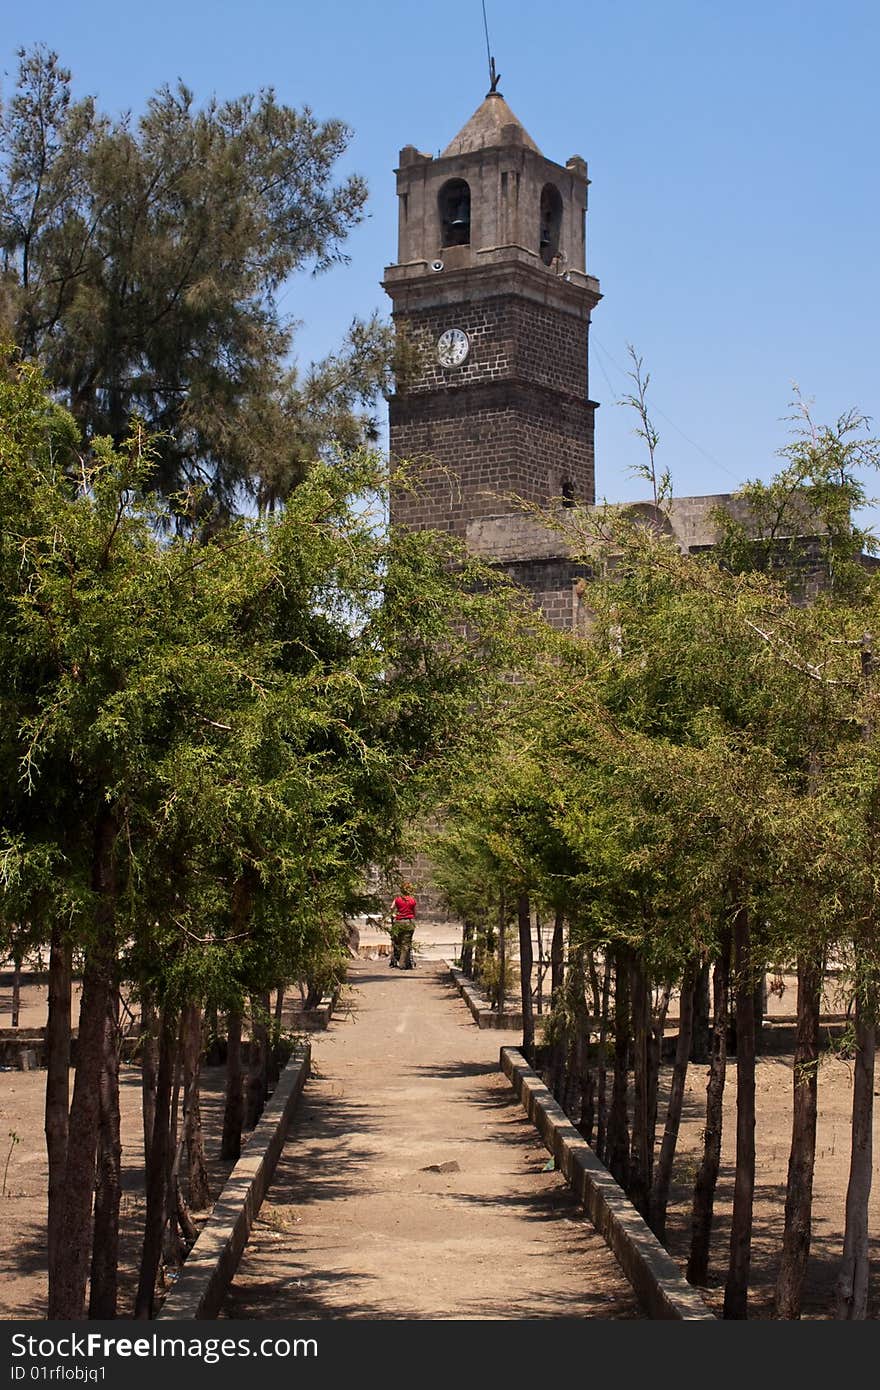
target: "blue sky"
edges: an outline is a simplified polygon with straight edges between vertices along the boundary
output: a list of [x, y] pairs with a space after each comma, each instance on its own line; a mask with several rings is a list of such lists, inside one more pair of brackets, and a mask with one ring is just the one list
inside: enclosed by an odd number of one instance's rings
[[[875, 0], [742, 0], [735, 6], [711, 0], [634, 0], [586, 4], [486, 0], [502, 93], [545, 154], [561, 163], [577, 152], [589, 163], [588, 269], [600, 279], [604, 297], [594, 315], [590, 393], [602, 405], [597, 417], [597, 488], [610, 499], [643, 494], [628, 470], [642, 457], [629, 412], [614, 402], [625, 389], [626, 344], [635, 344], [651, 373], [650, 396], [661, 438], [659, 458], [670, 467], [678, 495], [731, 490], [747, 477], [769, 477], [788, 428], [784, 420], [796, 381], [824, 422], [851, 406], [880, 417], [880, 185], [877, 144], [880, 7]], [[300, 276], [285, 291], [284, 309], [298, 319], [297, 354], [304, 363], [334, 348], [353, 315], [387, 309], [378, 281], [397, 253], [394, 166], [404, 143], [437, 153], [478, 106], [488, 85], [480, 0], [444, 0], [443, 4], [212, 0], [154, 0], [150, 5], [124, 6], [117, 0], [46, 0], [5, 14], [0, 50], [4, 92], [14, 79], [17, 46], [46, 41], [73, 70], [77, 93], [93, 92], [107, 111], [139, 111], [155, 87], [182, 77], [201, 100], [274, 86], [282, 101], [346, 120], [354, 134], [342, 168], [363, 172], [370, 187], [369, 216], [349, 239], [350, 264], [318, 277]]]

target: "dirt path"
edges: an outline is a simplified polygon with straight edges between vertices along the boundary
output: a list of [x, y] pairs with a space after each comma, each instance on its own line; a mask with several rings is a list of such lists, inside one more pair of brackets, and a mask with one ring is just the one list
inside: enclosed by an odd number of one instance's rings
[[351, 1011], [338, 1013], [326, 1034], [313, 1036], [313, 1072], [249, 1246], [228, 1297], [226, 1315], [235, 1318], [406, 1318], [429, 1319], [629, 1318], [641, 1316], [633, 1294], [609, 1250], [578, 1209], [560, 1174], [544, 1171], [548, 1156], [497, 1067], [499, 1046], [518, 1042], [518, 1035], [477, 1029], [440, 965], [426, 961], [413, 973], [390, 971], [386, 961], [354, 964], [350, 976]]

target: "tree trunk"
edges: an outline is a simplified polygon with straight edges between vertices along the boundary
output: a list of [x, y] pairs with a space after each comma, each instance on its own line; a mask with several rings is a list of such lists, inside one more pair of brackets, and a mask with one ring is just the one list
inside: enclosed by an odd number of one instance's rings
[[63, 1320], [83, 1318], [92, 1241], [92, 1201], [94, 1193], [99, 1122], [99, 1094], [111, 977], [115, 966], [114, 920], [115, 912], [115, 886], [112, 860], [116, 826], [110, 812], [103, 812], [96, 823], [91, 883], [97, 899], [95, 938], [86, 955], [79, 1018], [76, 1067], [72, 1102], [69, 1117], [62, 1214], [55, 1264], [55, 1288], [49, 1294], [50, 1317]]
[[650, 1208], [650, 1224], [658, 1239], [663, 1242], [665, 1238], [667, 1210], [672, 1172], [680, 1125], [692, 1037], [694, 998], [697, 970], [694, 963], [690, 963], [685, 970], [681, 988], [679, 1010], [679, 1029], [666, 1119], [661, 1147], [653, 1181]]
[[251, 997], [251, 1032], [249, 1070], [247, 1085], [245, 1127], [251, 1130], [255, 1127], [264, 1108], [267, 1096], [268, 1053], [268, 997], [255, 996]]
[[71, 1027], [71, 946], [64, 940], [60, 927], [55, 925], [51, 935], [46, 1043], [46, 1060], [45, 1129], [48, 1164], [48, 1209], [47, 1234], [49, 1285], [50, 1291], [48, 1317], [55, 1318], [54, 1293], [57, 1286], [57, 1263], [62, 1215], [65, 1197], [65, 1173], [67, 1156]]
[[119, 989], [114, 985], [110, 993], [105, 1021], [102, 1064], [99, 1087], [100, 1125], [99, 1131], [89, 1306], [89, 1319], [112, 1319], [116, 1317], [118, 1292], [119, 1216], [121, 1194], [121, 1163], [122, 1149], [120, 1127], [119, 1082]]
[[802, 1293], [811, 1243], [811, 1216], [817, 1128], [819, 1032], [822, 978], [822, 959], [819, 953], [802, 953], [798, 958], [797, 1036], [793, 1072], [793, 1099], [792, 1132], [786, 1196], [782, 1259], [776, 1287], [776, 1312], [779, 1319], [796, 1319], [800, 1317]]
[[714, 1015], [711, 1043], [711, 1058], [708, 1082], [703, 1155], [695, 1183], [692, 1210], [691, 1246], [686, 1276], [690, 1284], [705, 1285], [707, 1278], [714, 1199], [720, 1162], [729, 1009], [730, 944], [729, 931], [722, 933], [718, 958], [713, 971]]
[[[588, 1144], [592, 1144], [595, 1121], [595, 1075], [586, 1063], [583, 1067], [581, 1081], [582, 1095], [581, 1116], [578, 1128], [581, 1135]], [[589, 1055], [585, 1045], [585, 1057]]]
[[150, 1144], [150, 1158], [146, 1173], [146, 1211], [144, 1237], [134, 1315], [137, 1319], [148, 1319], [154, 1316], [155, 1287], [161, 1255], [165, 1219], [172, 1094], [176, 1057], [177, 1021], [175, 1012], [169, 1005], [163, 1005], [160, 1012], [159, 1054], [154, 1124]]
[[584, 1138], [589, 1142], [589, 1137], [585, 1131], [588, 1110], [594, 1111], [593, 1086], [589, 1063], [590, 1021], [586, 1003], [585, 981], [585, 947], [579, 946], [572, 952], [569, 974], [564, 987], [568, 1005], [566, 1010], [568, 1045], [566, 1059], [566, 1083], [563, 1093], [563, 1107]]
[[598, 1021], [601, 1013], [601, 988], [595, 962], [595, 952], [590, 948], [584, 948], [583, 957], [586, 968], [586, 976], [589, 980], [591, 1001], [588, 1007], [591, 1018]]
[[653, 1172], [659, 1098], [659, 1085], [665, 1024], [672, 992], [672, 984], [666, 984], [661, 988], [656, 1009], [651, 1005], [651, 996], [649, 992], [649, 1006], [651, 1010], [650, 1028], [648, 1036], [648, 1123], [649, 1191], [653, 1184]]
[[178, 1212], [183, 1202], [179, 1181], [180, 1162], [186, 1138], [185, 1127], [180, 1125], [180, 1110], [184, 1036], [183, 1011], [178, 1015], [178, 1030], [175, 1043], [174, 1069], [168, 1141], [166, 1149], [166, 1171], [164, 1189], [164, 1216], [162, 1226], [162, 1263], [164, 1270], [177, 1268], [182, 1264], [184, 1257], [181, 1232], [178, 1219]]
[[242, 1036], [242, 1013], [238, 1010], [229, 1012], [227, 1026], [228, 1031], [225, 1105], [221, 1145], [221, 1158], [237, 1162], [241, 1152], [241, 1140], [244, 1117], [242, 1056], [241, 1042]]
[[506, 988], [506, 906], [503, 890], [500, 897], [499, 914], [498, 953], [498, 976], [497, 1005], [499, 1017], [504, 1015]]
[[190, 1212], [181, 1192], [179, 1183], [175, 1183], [175, 1189], [177, 1202], [176, 1215], [178, 1226], [186, 1245], [186, 1251], [187, 1255], [198, 1237], [199, 1231], [192, 1219]]
[[568, 1034], [565, 1056], [564, 1074], [560, 1104], [566, 1115], [571, 1119], [575, 1118], [577, 1104], [579, 1104], [578, 1043], [576, 1031]]
[[565, 989], [565, 1007], [563, 1017], [563, 1072], [560, 1096], [560, 1105], [568, 1117], [575, 1121], [578, 1115], [581, 1100], [580, 1079], [580, 1032], [584, 1009], [583, 949], [579, 947], [573, 952]]
[[697, 976], [694, 993], [694, 1012], [692, 1032], [692, 1047], [690, 1060], [698, 1065], [710, 1064], [711, 1049], [711, 1033], [710, 980], [711, 966], [707, 959], [700, 967]]
[[478, 927], [474, 947], [473, 973], [471, 979], [480, 980], [487, 955], [489, 930], [488, 924], [484, 923], [482, 927]]
[[15, 949], [13, 957], [13, 974], [11, 1016], [11, 1028], [19, 1028], [22, 974], [22, 954], [20, 949]]
[[[857, 990], [855, 1009], [855, 1060], [852, 1111], [850, 1171], [847, 1192], [843, 1256], [836, 1289], [836, 1317], [840, 1320], [864, 1320], [867, 1315], [869, 1272], [868, 1210], [872, 1181], [872, 1140], [877, 1011], [877, 978], [871, 974], [863, 987]], [[868, 693], [872, 691], [876, 665], [872, 635], [866, 632], [862, 638], [861, 661], [862, 676]], [[864, 741], [869, 741], [874, 736], [874, 719], [866, 715], [862, 730]]]
[[72, 1105], [70, 1110], [60, 1233], [55, 1264], [57, 1289], [50, 1291], [50, 1318], [79, 1320], [84, 1314], [85, 1291], [92, 1244], [91, 1223], [100, 1112], [99, 1093], [103, 1058], [105, 1017], [110, 993], [106, 961], [96, 958], [94, 947], [92, 959], [86, 961], [80, 1007], [76, 1065]]
[[461, 970], [467, 976], [473, 978], [473, 962], [475, 929], [473, 921], [467, 920], [463, 921], [462, 933]]
[[527, 894], [519, 894], [517, 903], [521, 986], [521, 998], [523, 1025], [522, 1051], [527, 1063], [531, 1066], [534, 1062], [535, 1054], [535, 1026], [532, 995], [533, 955], [530, 900]]
[[549, 1063], [549, 1086], [554, 1097], [564, 1110], [564, 1095], [566, 1083], [566, 1070], [569, 1047], [569, 1012], [561, 996], [554, 999], [551, 1009], [552, 1021], [552, 1045]]
[[649, 1114], [648, 1039], [650, 1020], [650, 988], [641, 960], [634, 956], [631, 973], [634, 1068], [634, 1096], [628, 1195], [641, 1215], [646, 1216], [650, 1189]]
[[725, 1319], [746, 1319], [748, 1315], [748, 1298], [755, 1177], [755, 1073], [756, 1051], [755, 1014], [755, 984], [753, 974], [749, 908], [744, 904], [737, 909], [734, 920], [734, 950], [736, 978], [737, 1049], [736, 1054], [737, 1089], [736, 1163], [730, 1246], [730, 1262], [726, 1284], [723, 1315]]
[[763, 1028], [767, 1005], [767, 984], [766, 971], [762, 969], [759, 974], [754, 987], [754, 1018], [755, 1048], [756, 1054], [761, 1054], [763, 1047]]
[[851, 1162], [847, 1192], [843, 1259], [836, 1290], [836, 1318], [843, 1320], [864, 1320], [867, 1316], [869, 1274], [868, 1209], [872, 1180], [872, 1138], [876, 1027], [875, 991], [871, 988], [867, 1000], [858, 995], [856, 1000], [855, 1043], [856, 1048], [852, 1112]]
[[[244, 1112], [241, 1043], [242, 1027], [241, 1009], [236, 1009], [228, 1013], [227, 1077], [225, 1105], [221, 1146], [221, 1158], [237, 1161], [241, 1151], [241, 1140]], [[230, 908], [230, 922], [233, 935], [243, 931], [251, 915], [254, 887], [252, 874], [246, 870], [236, 880], [232, 890]]]
[[205, 1034], [204, 1051], [204, 1065], [217, 1066], [224, 1059], [220, 1043], [217, 1004], [212, 1002], [206, 1006], [204, 1014], [204, 1030]]
[[158, 1016], [148, 987], [144, 986], [141, 999], [141, 1057], [142, 1079], [142, 1103], [145, 1171], [149, 1168], [150, 1150], [155, 1120], [156, 1097], [159, 1055], [158, 1026]]
[[537, 945], [537, 976], [535, 990], [535, 1012], [538, 1017], [543, 1016], [544, 983], [547, 967], [544, 948], [543, 926], [540, 912], [536, 908], [535, 917], [535, 938]]
[[555, 916], [550, 955], [551, 965], [551, 995], [555, 999], [563, 984], [564, 978], [564, 917], [561, 911], [556, 911]]
[[283, 1008], [285, 997], [285, 986], [283, 982], [276, 986], [276, 993], [274, 1009], [272, 1042], [274, 1047], [279, 1046], [282, 1030], [283, 1012]]
[[619, 946], [615, 952], [615, 995], [614, 1018], [615, 1050], [612, 1092], [608, 1130], [608, 1168], [619, 1184], [628, 1192], [629, 1174], [628, 1074], [627, 1067], [628, 1059], [630, 1015], [629, 992], [629, 968], [626, 949]]
[[599, 1022], [597, 1078], [596, 1131], [596, 1154], [604, 1163], [607, 1144], [607, 1057], [606, 1053], [608, 1032], [611, 971], [611, 957], [606, 949], [603, 969], [602, 1002]]
[[579, 947], [576, 953], [578, 977], [577, 1007], [575, 1013], [576, 1041], [576, 1061], [580, 1098], [579, 1118], [577, 1128], [587, 1143], [592, 1144], [595, 1121], [595, 1077], [592, 1065], [592, 1021], [593, 1015], [587, 1002], [586, 985], [586, 966], [590, 966], [591, 986], [596, 976], [591, 954], [586, 947]]
[[285, 987], [284, 983], [279, 983], [276, 988], [274, 1011], [269, 1052], [269, 1084], [274, 1088], [280, 1076], [281, 1068], [281, 1057], [280, 1053]]
[[262, 1045], [262, 1066], [263, 1104], [261, 1108], [261, 1114], [274, 1084], [272, 1077], [272, 1032], [271, 999], [270, 993], [267, 989], [259, 998], [259, 1009], [260, 1033]]
[[184, 1123], [187, 1158], [188, 1190], [188, 1206], [194, 1210], [204, 1210], [211, 1202], [203, 1140], [200, 1109], [200, 1074], [202, 1042], [201, 1014], [198, 1004], [190, 1003], [184, 1008], [182, 1029], [183, 1034], [184, 1094]]

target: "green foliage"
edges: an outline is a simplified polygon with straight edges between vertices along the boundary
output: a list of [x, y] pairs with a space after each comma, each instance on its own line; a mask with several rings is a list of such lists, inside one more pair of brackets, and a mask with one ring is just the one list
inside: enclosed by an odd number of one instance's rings
[[505, 960], [504, 970], [502, 975], [500, 960], [497, 956], [487, 956], [482, 963], [479, 975], [479, 982], [485, 991], [492, 1006], [497, 1008], [500, 1002], [502, 977], [504, 984], [504, 997], [508, 1007], [520, 988], [520, 972], [515, 963], [508, 956]]
[[26, 357], [38, 359], [88, 439], [108, 436], [120, 447], [136, 414], [154, 437], [151, 485], [165, 493], [191, 488], [190, 516], [210, 525], [236, 505], [243, 484], [266, 505], [286, 496], [328, 445], [351, 449], [375, 437], [375, 421], [362, 411], [387, 384], [391, 351], [389, 331], [376, 321], [353, 324], [346, 343], [302, 382], [286, 366], [292, 327], [281, 315], [278, 289], [298, 269], [322, 270], [342, 259], [344, 238], [363, 216], [367, 188], [357, 174], [335, 180], [334, 167], [347, 148], [352, 132], [339, 120], [318, 121], [308, 107], [297, 110], [279, 103], [272, 89], [199, 108], [184, 84], [159, 89], [140, 117], [114, 120], [100, 112], [93, 97], [73, 100], [70, 74], [54, 54], [41, 47], [20, 54], [18, 84], [0, 115], [0, 329], [9, 329]]
[[[284, 980], [338, 974], [339, 929], [370, 865], [390, 865], [399, 850], [403, 825], [423, 809], [463, 737], [475, 701], [488, 687], [482, 663], [502, 652], [504, 627], [517, 625], [507, 587], [431, 537], [388, 536], [375, 522], [387, 485], [381, 461], [360, 450], [314, 468], [280, 513], [232, 524], [207, 543], [175, 526], [175, 505], [149, 492], [153, 446], [138, 424], [121, 450], [102, 438], [80, 457], [72, 419], [50, 403], [37, 373], [25, 365], [3, 377], [0, 468], [3, 508], [0, 650], [0, 765], [9, 791], [0, 825], [0, 920], [34, 920], [38, 932], [60, 921], [87, 953], [106, 932], [108, 898], [125, 975], [159, 997], [229, 1004]], [[96, 880], [96, 845], [109, 820], [113, 845], [113, 884]]]
[[[877, 538], [856, 523], [855, 515], [868, 499], [863, 475], [880, 467], [880, 442], [868, 434], [869, 419], [853, 410], [847, 411], [831, 426], [815, 424], [808, 404], [798, 392], [793, 405], [793, 439], [779, 451], [784, 466], [770, 482], [749, 481], [736, 493], [739, 514], [720, 508], [715, 518], [722, 534], [717, 558], [737, 572], [758, 570], [785, 580], [796, 600], [805, 598], [812, 571], [820, 568], [825, 599], [853, 601], [866, 590], [868, 575], [860, 556], [877, 552]], [[815, 556], [811, 556], [803, 538], [815, 536]]]
[[648, 463], [635, 465], [632, 470], [633, 475], [649, 483], [652, 490], [652, 499], [655, 507], [668, 504], [672, 494], [672, 481], [668, 468], [657, 470], [656, 453], [660, 438], [649, 412], [647, 394], [651, 375], [644, 370], [643, 360], [631, 343], [626, 347], [632, 366], [628, 374], [634, 385], [634, 392], [625, 394], [620, 399], [619, 403], [634, 411], [640, 421], [633, 432], [645, 443]]
[[[755, 965], [794, 961], [802, 949], [847, 959], [862, 997], [873, 997], [877, 955], [877, 697], [873, 638], [880, 616], [878, 581], [858, 556], [865, 537], [851, 517], [864, 497], [860, 473], [876, 461], [877, 448], [854, 413], [830, 429], [815, 428], [806, 413], [778, 478], [744, 492], [752, 524], [729, 522], [716, 556], [684, 556], [660, 530], [614, 512], [566, 518], [575, 551], [594, 571], [582, 597], [590, 612], [589, 635], [543, 632], [544, 651], [512, 689], [503, 737], [467, 765], [434, 848], [440, 882], [454, 906], [472, 921], [485, 906], [528, 892], [536, 905], [566, 914], [572, 946], [635, 952], [651, 980], [677, 982], [689, 960], [715, 957], [738, 906], [750, 905]], [[803, 532], [817, 536], [828, 584], [809, 606], [802, 604]], [[642, 407], [646, 382], [636, 361]]]

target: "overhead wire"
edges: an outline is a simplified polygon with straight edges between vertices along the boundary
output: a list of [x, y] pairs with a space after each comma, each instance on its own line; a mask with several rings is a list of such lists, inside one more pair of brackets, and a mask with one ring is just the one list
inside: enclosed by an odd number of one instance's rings
[[[651, 412], [662, 418], [677, 434], [706, 459], [741, 486], [743, 480], [716, 457], [683, 431], [677, 423], [656, 404], [652, 404]], [[615, 391], [606, 371], [602, 360], [604, 356], [623, 377], [629, 378], [631, 374], [618, 362], [599, 340], [591, 327], [590, 342], [599, 349], [600, 355], [598, 359], [600, 368], [616, 403], [620, 403], [620, 398]]]
[[487, 59], [490, 71], [490, 81], [491, 79], [492, 59], [487, 17], [485, 0], [481, 0], [487, 53]]

